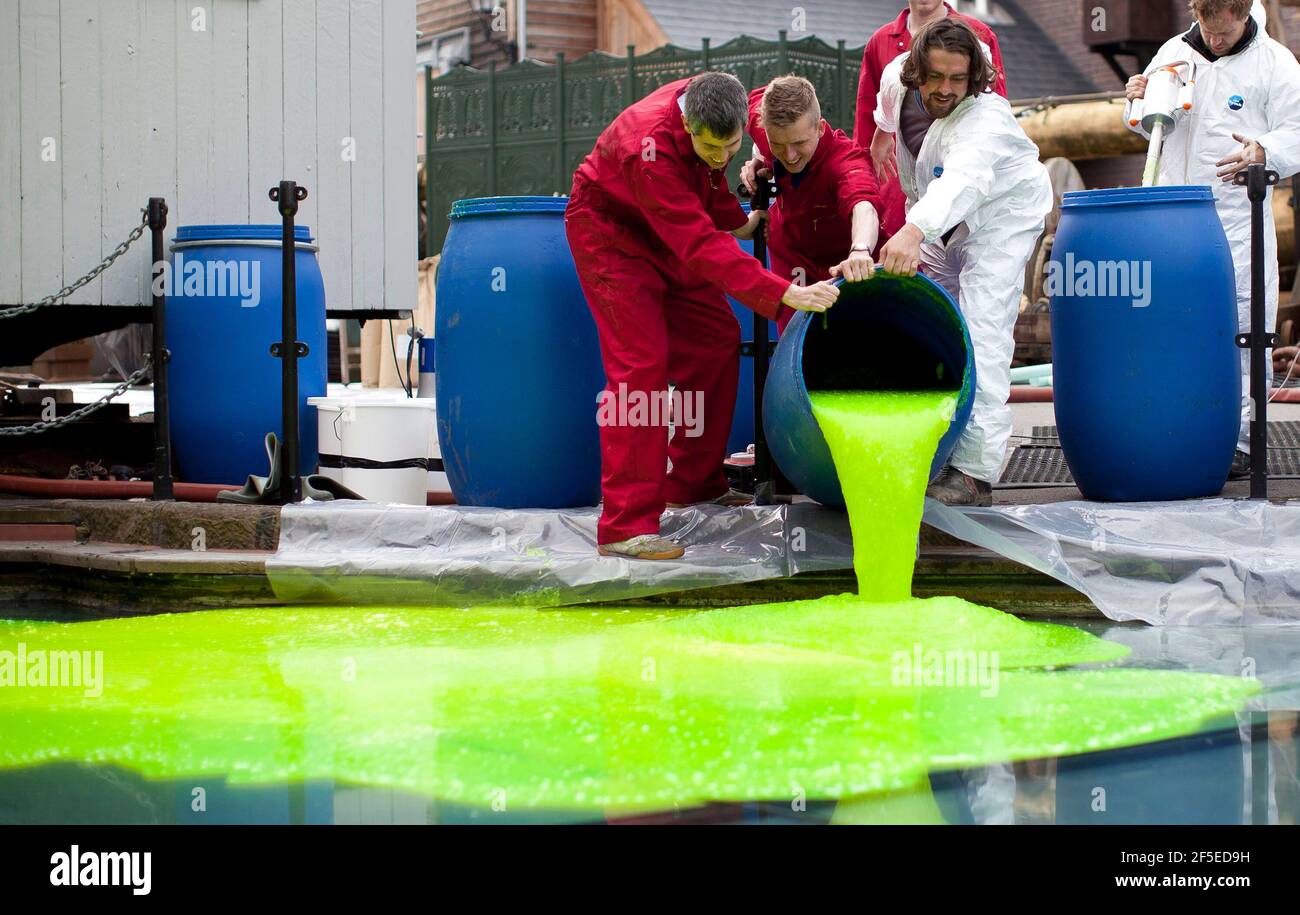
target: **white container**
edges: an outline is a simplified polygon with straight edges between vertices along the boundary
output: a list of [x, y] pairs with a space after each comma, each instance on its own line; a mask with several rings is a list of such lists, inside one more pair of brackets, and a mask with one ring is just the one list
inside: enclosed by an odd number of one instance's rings
[[[428, 472], [425, 465], [434, 433], [435, 416], [432, 402], [418, 399], [386, 400], [355, 399], [344, 403], [339, 410], [337, 421], [344, 464], [341, 483], [372, 502], [427, 505]], [[355, 462], [364, 462], [380, 466], [345, 466]], [[411, 466], [400, 466], [408, 461]]]
[[343, 479], [342, 467], [337, 466], [343, 455], [339, 414], [345, 405], [363, 400], [370, 402], [399, 402], [406, 398], [403, 393], [388, 389], [347, 389], [332, 385], [337, 391], [333, 394], [308, 398], [308, 404], [318, 409], [318, 473], [341, 483]]
[[343, 476], [341, 468], [327, 465], [337, 462], [343, 453], [338, 421], [342, 405], [347, 402], [346, 398], [320, 396], [308, 398], [308, 404], [317, 408], [318, 420], [318, 442], [319, 464], [317, 470], [319, 474], [342, 483]]

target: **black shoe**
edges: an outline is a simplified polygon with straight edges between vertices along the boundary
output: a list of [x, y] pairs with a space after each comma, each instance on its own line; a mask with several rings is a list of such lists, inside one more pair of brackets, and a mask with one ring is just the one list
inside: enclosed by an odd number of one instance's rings
[[1228, 477], [1231, 481], [1249, 479], [1251, 472], [1251, 458], [1249, 454], [1243, 451], [1238, 449], [1234, 455]]
[[936, 479], [927, 488], [925, 495], [946, 505], [959, 506], [990, 507], [992, 503], [992, 491], [990, 483], [976, 479], [949, 465], [945, 465]]

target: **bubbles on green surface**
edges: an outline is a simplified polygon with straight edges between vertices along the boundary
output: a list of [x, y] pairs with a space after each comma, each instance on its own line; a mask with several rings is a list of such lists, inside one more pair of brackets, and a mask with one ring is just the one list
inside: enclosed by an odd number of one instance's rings
[[[23, 766], [59, 759], [117, 763], [158, 779], [221, 774], [233, 785], [319, 778], [417, 791], [439, 799], [487, 807], [498, 797], [512, 809], [645, 810], [717, 800], [783, 799], [797, 792], [812, 800], [904, 789], [939, 768], [1128, 745], [1189, 732], [1207, 717], [1231, 711], [1254, 689], [1250, 681], [1179, 673], [1116, 669], [1045, 672], [1034, 667], [1106, 660], [1125, 650], [1077, 630], [1021, 620], [953, 598], [912, 600], [862, 609], [855, 596], [708, 611], [457, 609], [267, 609], [222, 611], [74, 624], [0, 622], [0, 644], [23, 642], [30, 648], [103, 651], [105, 686], [98, 700], [71, 689], [0, 689], [0, 766]], [[932, 684], [899, 674], [921, 652], [997, 652], [997, 690], [991, 693], [975, 681]]]

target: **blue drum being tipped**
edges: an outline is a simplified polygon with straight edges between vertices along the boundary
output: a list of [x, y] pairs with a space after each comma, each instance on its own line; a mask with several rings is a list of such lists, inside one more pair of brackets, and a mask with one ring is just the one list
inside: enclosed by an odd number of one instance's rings
[[809, 391], [867, 391], [949, 390], [959, 392], [957, 408], [949, 428], [941, 440], [931, 466], [931, 477], [935, 476], [951, 454], [971, 414], [975, 388], [975, 360], [968, 329], [957, 305], [946, 291], [923, 275], [906, 278], [879, 272], [869, 281], [841, 285], [839, 301], [824, 315], [799, 312], [783, 332], [771, 365], [764, 394], [764, 428], [772, 458], [788, 479], [806, 495], [825, 505], [845, 507], [836, 468], [809, 400]]

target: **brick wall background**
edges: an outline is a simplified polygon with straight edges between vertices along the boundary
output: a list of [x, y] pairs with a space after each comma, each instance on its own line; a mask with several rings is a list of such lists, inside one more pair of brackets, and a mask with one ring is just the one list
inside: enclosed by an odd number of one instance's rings
[[[1084, 9], [1089, 6], [1088, 0], [1017, 0], [1020, 6], [1072, 59], [1076, 66], [1104, 90], [1121, 89], [1123, 85], [1102, 57], [1089, 51], [1083, 42], [1082, 34]], [[1293, 51], [1300, 52], [1300, 7], [1282, 7], [1281, 11], [1287, 42]], [[1175, 8], [1178, 21], [1190, 24], [1193, 18], [1188, 10], [1188, 0], [1144, 0], [1150, 4], [1165, 3]], [[1121, 64], [1127, 67], [1136, 67], [1132, 58], [1120, 58]]]
[[[1122, 88], [1122, 84], [1101, 56], [1090, 52], [1083, 42], [1082, 35], [1083, 3], [1079, 0], [1018, 0], [1019, 4], [1073, 61], [1075, 65], [1097, 84], [1101, 90], [1112, 90]], [[1182, 0], [1162, 0], [1171, 4]], [[1148, 0], [1154, 4], [1161, 0]]]

